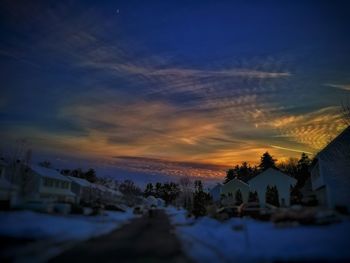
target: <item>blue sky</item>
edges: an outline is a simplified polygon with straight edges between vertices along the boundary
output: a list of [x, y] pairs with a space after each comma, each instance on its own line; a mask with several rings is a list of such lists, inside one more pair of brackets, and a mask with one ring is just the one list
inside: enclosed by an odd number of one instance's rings
[[226, 166], [243, 161], [256, 162], [266, 149], [280, 160], [297, 156], [303, 151], [314, 154], [344, 128], [340, 113], [340, 105], [349, 99], [350, 83], [350, 19], [347, 13], [350, 5], [343, 1], [219, 1], [3, 1], [1, 5], [0, 78], [2, 84], [0, 102], [1, 148], [4, 153], [14, 148], [16, 139], [25, 138], [36, 155], [87, 158], [98, 160], [121, 160], [125, 157], [172, 161]]

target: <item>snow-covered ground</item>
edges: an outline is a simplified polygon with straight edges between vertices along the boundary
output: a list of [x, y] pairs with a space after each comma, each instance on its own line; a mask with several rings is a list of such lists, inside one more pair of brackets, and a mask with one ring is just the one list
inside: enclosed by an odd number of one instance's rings
[[183, 243], [183, 247], [189, 256], [197, 262], [268, 262], [280, 260], [283, 261], [313, 260], [332, 261], [345, 261], [350, 260], [350, 220], [340, 223], [327, 226], [309, 226], [279, 227], [269, 222], [263, 222], [251, 219], [233, 218], [227, 221], [222, 222], [206, 217], [197, 220], [185, 218], [186, 212], [183, 210], [178, 210], [174, 208], [168, 208], [167, 212], [170, 216], [173, 224], [176, 226], [177, 234]]
[[125, 224], [134, 217], [131, 208], [125, 212], [106, 211], [104, 215], [96, 216], [71, 215], [67, 216], [53, 215], [38, 213], [30, 211], [22, 211], [0, 212], [0, 236], [22, 239], [34, 239], [28, 244], [3, 251], [0, 255], [4, 252], [7, 256], [16, 258], [16, 262], [45, 262], [50, 258], [60, 253], [64, 250], [83, 240], [109, 233]]
[[115, 229], [120, 225], [125, 223], [134, 216], [130, 209], [126, 213], [109, 211], [105, 212], [105, 215], [95, 216], [82, 216], [78, 215], [64, 216], [44, 214], [28, 211], [4, 212], [0, 212], [0, 235], [3, 236], [33, 239], [54, 239], [58, 241], [69, 240], [82, 240], [86, 239], [107, 233]]

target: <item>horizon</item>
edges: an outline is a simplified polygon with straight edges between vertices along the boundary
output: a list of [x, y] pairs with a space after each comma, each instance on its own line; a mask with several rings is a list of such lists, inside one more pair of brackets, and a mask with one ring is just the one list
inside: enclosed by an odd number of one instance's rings
[[350, 96], [350, 32], [346, 1], [322, 2], [313, 1], [281, 3], [277, 1], [245, 3], [240, 1], [228, 2], [203, 1], [196, 3], [154, 1], [147, 3], [132, 1], [72, 1], [68, 3], [13, 1], [5, 1], [0, 4], [1, 23], [0, 60], [2, 89], [0, 101], [1, 153], [10, 155], [16, 147], [16, 140], [25, 139], [27, 148], [31, 148], [36, 161], [44, 160], [71, 165], [89, 163], [96, 165], [95, 169], [111, 166], [121, 169], [148, 174], [164, 174], [175, 177], [184, 174], [212, 179], [219, 178], [227, 168], [245, 161], [253, 165], [258, 163], [262, 154], [267, 151], [280, 162], [299, 157], [303, 151], [312, 157], [347, 126], [342, 120], [341, 106], [349, 101]]

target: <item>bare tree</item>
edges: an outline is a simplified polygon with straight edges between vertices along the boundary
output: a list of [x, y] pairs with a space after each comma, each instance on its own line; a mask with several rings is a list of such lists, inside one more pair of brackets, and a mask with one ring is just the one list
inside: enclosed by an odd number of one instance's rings
[[341, 114], [342, 112], [342, 118], [344, 122], [347, 126], [350, 126], [350, 105], [349, 101], [346, 103], [342, 103], [342, 109]]

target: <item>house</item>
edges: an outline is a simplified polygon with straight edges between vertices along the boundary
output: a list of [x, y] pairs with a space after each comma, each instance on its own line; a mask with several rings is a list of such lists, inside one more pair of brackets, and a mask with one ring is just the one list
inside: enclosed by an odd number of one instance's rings
[[250, 189], [250, 188], [248, 184], [236, 178], [234, 178], [222, 186], [221, 191], [221, 195], [230, 196], [231, 196], [236, 199], [237, 194], [240, 193], [242, 198], [243, 203], [249, 202], [248, 201]]
[[105, 205], [112, 205], [116, 203], [117, 202], [121, 202], [123, 197], [123, 194], [120, 192], [116, 190], [111, 189], [103, 185], [94, 183], [92, 186], [93, 192], [97, 201]]
[[266, 195], [267, 187], [276, 187], [278, 192], [280, 206], [290, 206], [290, 190], [291, 186], [293, 186], [297, 183], [296, 179], [285, 174], [278, 170], [273, 168], [269, 168], [248, 181], [250, 188], [252, 192], [256, 191], [258, 195], [260, 206], [265, 206], [266, 202]]
[[312, 190], [315, 192], [319, 205], [330, 208], [344, 208], [350, 211], [350, 132], [350, 126], [349, 126], [323, 149], [315, 157], [310, 167]]
[[[71, 190], [71, 181], [68, 177], [64, 176], [54, 169], [43, 167], [38, 165], [34, 165], [29, 168], [27, 179], [30, 185], [30, 190], [27, 195], [27, 199], [32, 200], [36, 200], [45, 201], [47, 200], [52, 201], [72, 203], [76, 202], [76, 196]], [[24, 187], [28, 189], [28, 186]]]
[[15, 205], [17, 203], [18, 199], [18, 187], [7, 179], [5, 175], [6, 174], [6, 170], [8, 167], [7, 163], [3, 160], [0, 159], [0, 209], [8, 209]]
[[209, 192], [212, 197], [213, 201], [216, 202], [220, 201], [221, 197], [221, 193], [222, 185], [223, 184], [217, 183]]
[[90, 203], [94, 200], [94, 196], [92, 186], [92, 184], [88, 181], [82, 178], [75, 177], [71, 176], [67, 176], [71, 181], [71, 190], [76, 196], [76, 201], [78, 204], [81, 203]]

